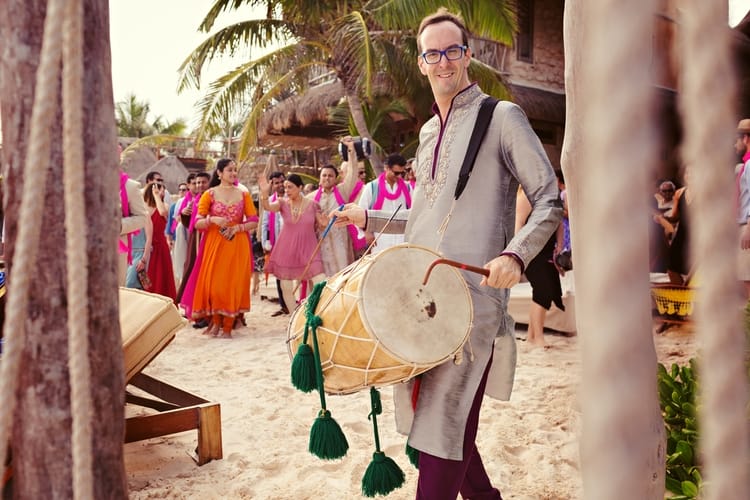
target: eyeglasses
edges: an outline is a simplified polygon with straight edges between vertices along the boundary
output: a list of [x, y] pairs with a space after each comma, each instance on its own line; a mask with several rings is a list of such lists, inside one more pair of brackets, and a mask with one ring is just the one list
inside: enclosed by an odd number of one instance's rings
[[450, 47], [444, 50], [427, 50], [420, 55], [427, 64], [435, 64], [439, 63], [443, 56], [449, 61], [461, 59], [464, 55], [468, 47], [464, 45]]
[[183, 187], [181, 187], [180, 186], [179, 191], [183, 192], [187, 191], [187, 188]]
[[392, 170], [392, 172], [394, 175], [403, 177], [406, 173], [406, 171], [405, 170], [399, 171]]
[[660, 192], [663, 193], [673, 193], [676, 191], [673, 189], [661, 189]]

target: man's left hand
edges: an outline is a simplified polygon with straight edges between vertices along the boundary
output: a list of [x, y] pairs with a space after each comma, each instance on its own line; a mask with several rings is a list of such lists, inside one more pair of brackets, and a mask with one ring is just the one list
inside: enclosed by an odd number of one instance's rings
[[512, 257], [508, 255], [500, 255], [483, 266], [490, 271], [489, 277], [483, 277], [480, 285], [490, 286], [496, 288], [510, 288], [520, 282], [521, 274], [521, 269], [519, 263]]

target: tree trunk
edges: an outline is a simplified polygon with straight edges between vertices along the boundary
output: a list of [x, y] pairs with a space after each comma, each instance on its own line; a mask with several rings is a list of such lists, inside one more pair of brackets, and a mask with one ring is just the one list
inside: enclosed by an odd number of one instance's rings
[[[664, 499], [665, 463], [664, 425], [661, 418], [656, 381], [656, 358], [651, 329], [648, 282], [647, 187], [658, 150], [649, 138], [655, 122], [649, 111], [647, 63], [648, 37], [648, 0], [642, 2], [640, 7], [609, 2], [611, 6], [603, 8], [592, 0], [567, 0], [564, 7], [564, 33], [566, 105], [566, 121], [561, 163], [566, 181], [575, 272], [577, 329], [581, 340], [583, 365], [581, 462], [585, 498], [623, 498]], [[601, 47], [611, 51], [610, 66], [592, 64], [592, 51]], [[619, 23], [616, 8], [641, 10], [642, 19], [629, 18], [630, 25]], [[621, 40], [620, 46], [607, 43], [601, 29], [624, 30], [632, 36], [610, 36], [608, 41]], [[634, 89], [642, 89], [640, 100], [632, 100]], [[606, 75], [614, 68], [628, 68], [617, 75]], [[610, 113], [609, 120], [602, 120], [603, 111]], [[595, 20], [590, 12], [599, 9], [599, 15]], [[604, 60], [598, 52], [596, 62]]]
[[[39, 63], [47, 0], [6, 0], [0, 3], [0, 39], [4, 40], [0, 65], [0, 107], [2, 114], [5, 191], [4, 205], [6, 214], [18, 214], [21, 203], [44, 203], [37, 267], [33, 279], [26, 323], [27, 338], [22, 353], [22, 364], [13, 423], [12, 446], [14, 471], [13, 494], [15, 498], [71, 498], [72, 493], [71, 413], [68, 369], [64, 209], [62, 175], [62, 110], [58, 105], [57, 118], [49, 126], [52, 146], [47, 164], [31, 166], [30, 174], [23, 174], [27, 149], [37, 67]], [[84, 0], [84, 130], [85, 184], [88, 234], [71, 235], [88, 241], [87, 255], [79, 256], [80, 266], [88, 266], [89, 335], [93, 408], [92, 435], [94, 493], [96, 498], [127, 498], [123, 456], [124, 416], [124, 375], [118, 309], [116, 242], [119, 226], [117, 190], [116, 137], [111, 80], [108, 4], [106, 0]], [[11, 216], [6, 219], [6, 257], [9, 273], [9, 293], [13, 293], [13, 256], [19, 221]], [[47, 177], [47, 193], [41, 200], [21, 200], [22, 183], [39, 181], [41, 175]]]
[[[356, 128], [361, 137], [367, 137], [372, 143], [372, 137], [366, 122], [362, 109], [362, 105], [358, 95], [353, 91], [347, 91], [346, 96], [350, 111]], [[370, 161], [376, 176], [383, 172], [383, 164], [379, 154], [374, 150], [370, 158]]]

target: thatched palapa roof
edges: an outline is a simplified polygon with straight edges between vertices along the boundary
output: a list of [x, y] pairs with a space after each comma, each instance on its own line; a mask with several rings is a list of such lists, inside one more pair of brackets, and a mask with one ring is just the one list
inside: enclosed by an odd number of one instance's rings
[[529, 119], [538, 120], [561, 124], [565, 123], [565, 94], [558, 93], [517, 84], [508, 84], [507, 86], [513, 101], [521, 107]]
[[338, 104], [344, 95], [343, 86], [339, 81], [313, 86], [303, 94], [290, 97], [278, 103], [271, 109], [264, 113], [258, 128], [259, 144], [265, 147], [284, 147], [292, 149], [314, 149], [331, 147], [335, 145], [337, 140], [334, 136], [334, 128], [328, 124], [328, 109]]

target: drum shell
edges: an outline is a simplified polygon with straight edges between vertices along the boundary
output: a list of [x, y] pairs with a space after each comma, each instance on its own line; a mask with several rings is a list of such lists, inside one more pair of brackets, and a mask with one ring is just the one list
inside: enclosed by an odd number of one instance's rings
[[[450, 359], [461, 349], [469, 335], [473, 311], [467, 285], [458, 270], [445, 266], [440, 266], [434, 270], [426, 287], [421, 282], [429, 264], [440, 256], [431, 250], [414, 245], [403, 244], [364, 258], [331, 277], [322, 291], [315, 314], [321, 317], [323, 323], [317, 330], [317, 338], [326, 392], [333, 394], [350, 394], [372, 386], [383, 386], [405, 381]], [[373, 292], [374, 285], [384, 288], [381, 273], [384, 266], [379, 260], [387, 259], [410, 262], [418, 268], [410, 272], [393, 274], [398, 283], [393, 288]], [[289, 339], [290, 357], [296, 352], [303, 339], [306, 318], [304, 302], [292, 315], [289, 325]], [[393, 347], [393, 335], [416, 336], [427, 336], [417, 342], [430, 352], [406, 355]], [[424, 308], [415, 297], [420, 293], [429, 300], [439, 287], [443, 298], [436, 300], [442, 315], [433, 316], [422, 313]], [[372, 318], [377, 312], [394, 315], [392, 328], [384, 328], [382, 318]], [[368, 295], [377, 295], [379, 301], [391, 301], [391, 305], [379, 309], [373, 306], [373, 298], [367, 299]], [[405, 300], [400, 288], [418, 289]], [[399, 320], [397, 314], [400, 310], [407, 315]], [[440, 341], [431, 341], [435, 335], [440, 337]], [[312, 333], [307, 343], [312, 345]], [[366, 308], [365, 301], [371, 304]]]

